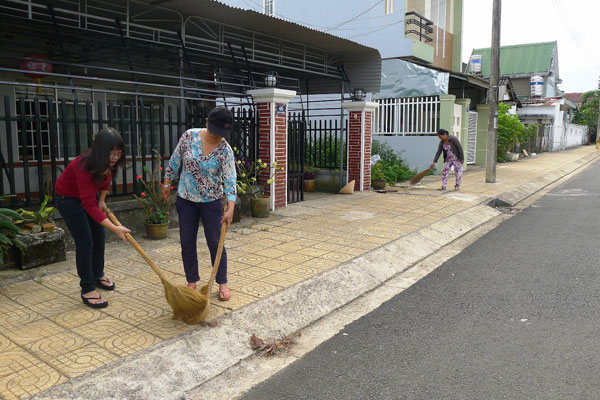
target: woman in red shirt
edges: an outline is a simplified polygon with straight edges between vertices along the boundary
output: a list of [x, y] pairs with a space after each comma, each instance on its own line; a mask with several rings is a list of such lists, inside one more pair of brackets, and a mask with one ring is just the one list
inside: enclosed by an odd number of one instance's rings
[[83, 303], [93, 308], [105, 308], [109, 302], [100, 296], [95, 289], [114, 290], [115, 283], [104, 274], [105, 227], [111, 231], [121, 239], [126, 241], [125, 234], [131, 231], [125, 227], [114, 225], [102, 210], [106, 207], [105, 198], [113, 175], [118, 167], [122, 167], [127, 159], [123, 156], [124, 142], [118, 131], [113, 128], [104, 128], [96, 135], [92, 147], [70, 162], [66, 169], [57, 179], [55, 189], [55, 203], [75, 242], [77, 271], [80, 278], [81, 296]]

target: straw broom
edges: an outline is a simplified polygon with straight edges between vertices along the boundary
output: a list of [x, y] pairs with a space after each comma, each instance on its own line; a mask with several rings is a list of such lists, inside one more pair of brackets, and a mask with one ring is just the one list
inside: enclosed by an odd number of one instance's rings
[[410, 184], [413, 185], [414, 185], [421, 181], [423, 177], [425, 177], [427, 174], [432, 168], [433, 167], [430, 167], [425, 170], [417, 174], [410, 179]]
[[[200, 293], [186, 286], [176, 286], [170, 283], [164, 273], [148, 256], [141, 247], [129, 233], [124, 234], [127, 240], [160, 278], [165, 291], [165, 297], [173, 312], [173, 319], [182, 321], [188, 324], [197, 324], [204, 320], [208, 314], [210, 305], [209, 293], [219, 265], [227, 228], [227, 224], [225, 222], [222, 226], [217, 255], [215, 261], [208, 284], [203, 288], [204, 292]], [[118, 226], [122, 226], [110, 209], [106, 208], [104, 210], [111, 222]]]

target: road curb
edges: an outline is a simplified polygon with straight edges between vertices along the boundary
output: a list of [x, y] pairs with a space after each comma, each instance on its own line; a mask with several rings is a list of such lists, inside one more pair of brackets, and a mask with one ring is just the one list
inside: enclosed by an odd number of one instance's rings
[[82, 399], [95, 398], [160, 399], [186, 398], [186, 394], [254, 353], [248, 345], [252, 333], [267, 341], [278, 339], [305, 327], [380, 285], [411, 267], [449, 243], [501, 213], [485, 205], [476, 205], [468, 209], [450, 216], [332, 269], [219, 318], [217, 328], [200, 327], [160, 343], [148, 349], [110, 364], [103, 368], [87, 373], [35, 396], [34, 399]]
[[515, 188], [505, 191], [489, 201], [488, 205], [492, 207], [513, 207], [523, 200], [569, 174], [579, 169], [584, 167], [593, 162], [600, 156], [600, 152], [595, 152], [589, 154], [558, 169], [549, 172], [548, 174], [525, 183]]

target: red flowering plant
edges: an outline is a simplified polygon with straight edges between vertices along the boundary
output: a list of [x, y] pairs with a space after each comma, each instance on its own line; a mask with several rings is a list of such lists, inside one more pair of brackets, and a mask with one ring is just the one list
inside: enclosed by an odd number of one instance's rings
[[[133, 194], [133, 197], [141, 204], [146, 216], [144, 222], [148, 224], [167, 224], [169, 221], [170, 210], [174, 202], [176, 194], [171, 186], [171, 194], [167, 200], [163, 199], [161, 193], [161, 186], [163, 171], [161, 164], [162, 158], [158, 152], [153, 149], [153, 166], [149, 180], [145, 180], [142, 175], [138, 175], [136, 179], [140, 195]], [[148, 173], [147, 167], [143, 165], [143, 172]]]

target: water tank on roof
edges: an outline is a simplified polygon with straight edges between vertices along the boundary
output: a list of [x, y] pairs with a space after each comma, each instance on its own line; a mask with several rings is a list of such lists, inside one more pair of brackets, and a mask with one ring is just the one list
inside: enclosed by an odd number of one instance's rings
[[470, 72], [473, 74], [478, 74], [482, 72], [482, 55], [472, 55], [469, 60]]
[[544, 84], [544, 78], [540, 76], [532, 76], [530, 79], [530, 93], [531, 97], [541, 97], [543, 96]]

